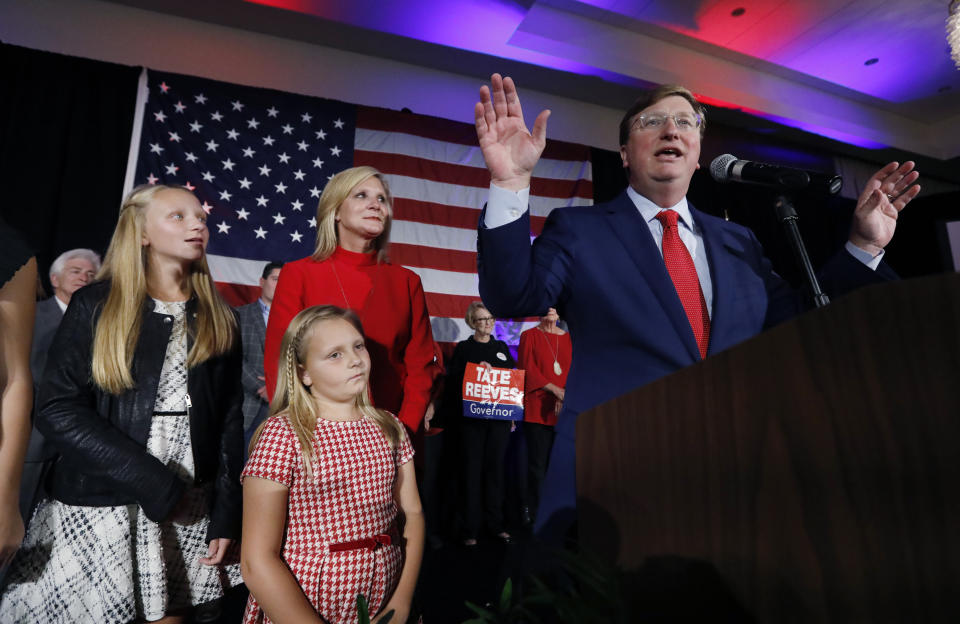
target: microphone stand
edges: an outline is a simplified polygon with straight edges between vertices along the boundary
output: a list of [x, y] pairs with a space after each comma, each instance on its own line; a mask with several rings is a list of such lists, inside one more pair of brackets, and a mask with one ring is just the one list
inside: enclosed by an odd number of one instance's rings
[[775, 205], [776, 214], [782, 223], [796, 260], [800, 265], [809, 294], [812, 296], [814, 304], [818, 308], [826, 306], [829, 302], [829, 297], [822, 292], [797, 226], [798, 217], [791, 199], [786, 195], [779, 195], [776, 200]]

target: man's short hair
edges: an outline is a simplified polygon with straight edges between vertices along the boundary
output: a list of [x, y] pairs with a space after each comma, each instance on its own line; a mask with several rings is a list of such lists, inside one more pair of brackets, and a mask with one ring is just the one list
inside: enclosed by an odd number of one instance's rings
[[101, 265], [101, 256], [92, 250], [84, 248], [78, 248], [63, 252], [55, 259], [50, 268], [49, 276], [58, 275], [62, 272], [67, 261], [76, 258], [81, 258], [90, 261], [94, 266], [95, 272], [99, 272]]
[[682, 97], [690, 103], [695, 113], [699, 114], [701, 118], [701, 124], [699, 130], [702, 139], [704, 135], [707, 121], [705, 107], [699, 103], [690, 91], [681, 85], [662, 85], [662, 86], [644, 91], [641, 95], [625, 113], [619, 125], [619, 145], [626, 145], [631, 128], [632, 118], [641, 111], [658, 102], [670, 96], [677, 96]]
[[261, 279], [267, 279], [274, 269], [282, 269], [284, 263], [276, 261], [271, 261], [266, 264], [262, 272]]

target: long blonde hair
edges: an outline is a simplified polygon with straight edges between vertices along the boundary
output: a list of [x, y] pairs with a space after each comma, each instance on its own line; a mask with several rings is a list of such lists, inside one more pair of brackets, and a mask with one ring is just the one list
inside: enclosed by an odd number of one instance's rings
[[[97, 278], [111, 280], [110, 290], [95, 329], [92, 352], [92, 375], [95, 383], [110, 394], [119, 394], [136, 386], [131, 371], [135, 349], [141, 332], [143, 310], [147, 297], [147, 270], [148, 254], [142, 243], [145, 211], [157, 194], [165, 190], [176, 190], [189, 193], [186, 188], [160, 185], [141, 185], [132, 190], [123, 201], [118, 222]], [[187, 326], [193, 342], [187, 357], [187, 367], [193, 367], [213, 357], [228, 352], [233, 346], [237, 329], [233, 313], [216, 290], [204, 255], [192, 264], [189, 279], [190, 294], [197, 299], [196, 322]]]
[[[319, 305], [306, 308], [295, 316], [288, 326], [281, 343], [276, 389], [268, 411], [270, 417], [286, 412], [288, 420], [298, 439], [307, 475], [312, 475], [312, 459], [314, 448], [314, 430], [320, 413], [308, 387], [302, 381], [301, 372], [308, 356], [307, 350], [314, 328], [323, 321], [346, 320], [365, 338], [361, 323], [353, 312], [333, 305]], [[375, 408], [370, 401], [368, 390], [366, 386], [355, 396], [355, 406], [364, 417], [378, 425], [391, 447], [396, 448], [403, 436], [402, 425], [388, 412]], [[268, 419], [260, 426], [252, 437], [249, 447], [249, 453], [253, 450]]]
[[327, 182], [319, 200], [316, 217], [317, 227], [317, 238], [315, 251], [311, 258], [319, 262], [329, 258], [335, 251], [339, 243], [339, 238], [336, 221], [337, 211], [342, 203], [350, 194], [354, 187], [371, 177], [377, 177], [383, 186], [388, 206], [383, 232], [373, 242], [372, 248], [377, 252], [377, 259], [381, 262], [386, 262], [393, 214], [393, 199], [386, 178], [376, 169], [369, 166], [359, 166], [340, 171]]

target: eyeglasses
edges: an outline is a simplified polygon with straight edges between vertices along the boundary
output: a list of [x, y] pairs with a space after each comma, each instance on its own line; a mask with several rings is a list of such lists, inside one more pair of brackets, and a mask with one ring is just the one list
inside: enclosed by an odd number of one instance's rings
[[701, 127], [702, 123], [702, 116], [686, 113], [669, 114], [663, 113], [650, 113], [638, 116], [633, 123], [631, 129], [639, 128], [643, 130], [655, 130], [664, 126], [668, 119], [672, 118], [678, 130], [682, 132], [692, 131]]
[[475, 323], [489, 322], [493, 323], [495, 319], [492, 317], [477, 317], [479, 318], [475, 318]]

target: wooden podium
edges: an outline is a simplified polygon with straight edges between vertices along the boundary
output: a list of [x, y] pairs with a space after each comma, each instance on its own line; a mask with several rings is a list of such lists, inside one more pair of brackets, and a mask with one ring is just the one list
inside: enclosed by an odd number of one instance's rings
[[952, 274], [865, 288], [697, 364], [584, 413], [577, 422], [577, 476], [580, 540], [587, 547], [607, 555], [629, 570], [651, 556], [676, 555], [712, 564], [741, 604], [761, 622], [960, 622], [960, 275]]

